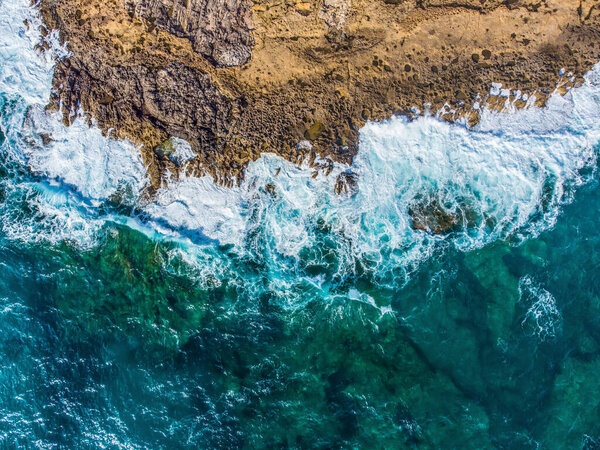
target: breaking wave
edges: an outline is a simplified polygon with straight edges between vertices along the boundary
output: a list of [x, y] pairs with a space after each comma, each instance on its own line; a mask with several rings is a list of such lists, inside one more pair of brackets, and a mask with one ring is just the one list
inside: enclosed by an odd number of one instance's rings
[[[0, 113], [2, 170], [11, 175], [3, 178], [1, 210], [3, 235], [26, 241], [73, 241], [81, 245], [93, 245], [97, 231], [107, 222], [122, 222], [158, 239], [174, 239], [188, 249], [225, 244], [235, 255], [261, 259], [274, 273], [289, 274], [300, 271], [318, 285], [323, 267], [338, 280], [358, 271], [373, 273], [382, 282], [396, 282], [436, 251], [451, 245], [465, 252], [499, 239], [522, 240], [552, 226], [564, 203], [569, 201], [576, 187], [586, 181], [586, 172], [595, 166], [595, 152], [600, 136], [600, 66], [588, 74], [584, 85], [563, 96], [553, 95], [544, 109], [531, 108], [508, 114], [483, 111], [481, 122], [472, 131], [463, 125], [452, 125], [429, 116], [414, 119], [394, 118], [382, 123], [368, 123], [360, 132], [360, 150], [352, 166], [334, 164], [329, 175], [306, 162], [297, 165], [267, 153], [248, 167], [243, 184], [233, 188], [219, 187], [209, 176], [168, 181], [149, 202], [140, 200], [147, 184], [146, 171], [138, 150], [131, 143], [107, 139], [97, 128], [78, 117], [70, 128], [62, 125], [57, 114], [43, 110], [50, 93], [53, 62], [69, 53], [52, 32], [46, 39], [52, 51], [42, 54], [37, 51], [39, 17], [24, 1], [0, 3], [0, 19], [3, 31], [0, 36]], [[37, 212], [16, 218], [25, 204]]]

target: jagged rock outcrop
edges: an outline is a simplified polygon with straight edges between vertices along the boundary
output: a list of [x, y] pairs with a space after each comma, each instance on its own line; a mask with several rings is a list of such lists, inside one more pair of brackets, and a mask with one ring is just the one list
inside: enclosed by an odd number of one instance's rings
[[[177, 170], [167, 156], [151, 151], [172, 136], [188, 140], [198, 156], [184, 167], [194, 173], [210, 172], [225, 183], [242, 176], [245, 166], [264, 152], [274, 152], [294, 162], [314, 152], [348, 164], [357, 151], [358, 131], [366, 120], [386, 119], [394, 114], [415, 114], [428, 108], [449, 121], [465, 116], [471, 125], [477, 122], [479, 105], [502, 109], [507, 102], [519, 107], [527, 104], [522, 94], [534, 95], [539, 106], [559, 84], [562, 92], [579, 82], [579, 77], [600, 59], [600, 11], [591, 0], [254, 0], [225, 0], [41, 0], [40, 7], [46, 27], [59, 29], [73, 56], [58, 63], [54, 79], [55, 95], [50, 103], [58, 107], [61, 100], [66, 121], [79, 104], [104, 129], [144, 145], [144, 154], [156, 184], [166, 167]], [[493, 81], [511, 90], [489, 94]]]
[[175, 35], [190, 40], [194, 49], [220, 67], [238, 66], [244, 64], [250, 59], [251, 51], [254, 41], [250, 32], [252, 28], [251, 0], [127, 0], [126, 6], [130, 13], [145, 19], [151, 23], [166, 30]]

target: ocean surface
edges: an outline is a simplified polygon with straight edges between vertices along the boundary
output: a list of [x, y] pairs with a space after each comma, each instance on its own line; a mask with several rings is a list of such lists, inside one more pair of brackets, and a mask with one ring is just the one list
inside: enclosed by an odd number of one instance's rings
[[[600, 65], [586, 75], [586, 83], [563, 96], [553, 95], [545, 109], [532, 108], [501, 114], [484, 110], [475, 130], [426, 117], [367, 124], [361, 131], [359, 154], [352, 166], [334, 165], [331, 175], [266, 154], [248, 168], [245, 180], [236, 188], [219, 187], [211, 178], [169, 177], [155, 196], [147, 196], [148, 181], [139, 150], [129, 143], [108, 139], [74, 112], [74, 124], [67, 129], [56, 114], [45, 112], [55, 61], [69, 54], [54, 32], [44, 38], [51, 50], [38, 51], [40, 21], [28, 0], [0, 0], [0, 448], [418, 448], [591, 449], [600, 447], [600, 182], [597, 169], [600, 138]], [[414, 228], [414, 212], [441, 211], [456, 220], [451, 230], [440, 235]], [[338, 174], [359, 180], [339, 196], [333, 192]]]

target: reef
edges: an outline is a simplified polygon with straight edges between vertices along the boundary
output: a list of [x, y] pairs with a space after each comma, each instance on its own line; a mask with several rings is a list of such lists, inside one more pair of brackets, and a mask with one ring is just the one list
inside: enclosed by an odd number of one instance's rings
[[265, 152], [273, 152], [294, 162], [316, 154], [349, 164], [357, 151], [360, 127], [368, 120], [382, 120], [397, 114], [413, 115], [430, 112], [450, 121], [463, 118], [470, 127], [477, 123], [480, 108], [541, 106], [552, 91], [564, 92], [581, 82], [581, 76], [600, 59], [600, 8], [590, 0], [312, 0], [41, 0], [39, 5], [47, 32], [56, 28], [72, 55], [57, 62], [50, 105], [61, 110], [67, 123], [75, 110], [83, 111], [104, 130], [141, 146], [153, 183], [157, 185], [166, 169], [176, 173], [183, 160], [170, 158], [164, 143], [172, 138], [188, 141], [193, 152], [184, 162], [189, 174], [209, 173], [226, 185], [242, 179], [245, 166]]

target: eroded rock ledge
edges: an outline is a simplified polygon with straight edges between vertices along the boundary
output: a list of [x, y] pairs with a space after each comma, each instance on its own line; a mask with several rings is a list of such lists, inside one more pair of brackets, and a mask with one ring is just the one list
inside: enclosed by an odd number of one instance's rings
[[563, 68], [574, 74], [576, 80], [600, 59], [600, 4], [587, 0], [248, 0], [41, 0], [40, 7], [47, 28], [60, 30], [62, 39], [67, 41], [73, 56], [59, 63], [54, 76], [55, 92], [50, 104], [62, 103], [66, 121], [69, 111], [80, 104], [104, 130], [113, 129], [119, 135], [142, 145], [155, 182], [166, 167], [173, 164], [164, 153], [151, 151], [172, 136], [189, 141], [197, 156], [188, 167], [213, 174], [222, 180], [241, 175], [246, 164], [264, 152], [274, 152], [293, 161], [307, 155], [309, 146], [296, 144], [307, 139], [315, 152], [349, 163], [355, 154], [359, 128], [369, 119], [382, 119], [429, 104], [434, 113], [448, 103], [451, 107], [440, 115], [450, 120], [465, 114], [473, 124], [478, 114], [471, 108], [476, 100], [500, 109], [506, 100], [489, 96], [492, 81], [537, 97], [540, 105], [560, 80]]

